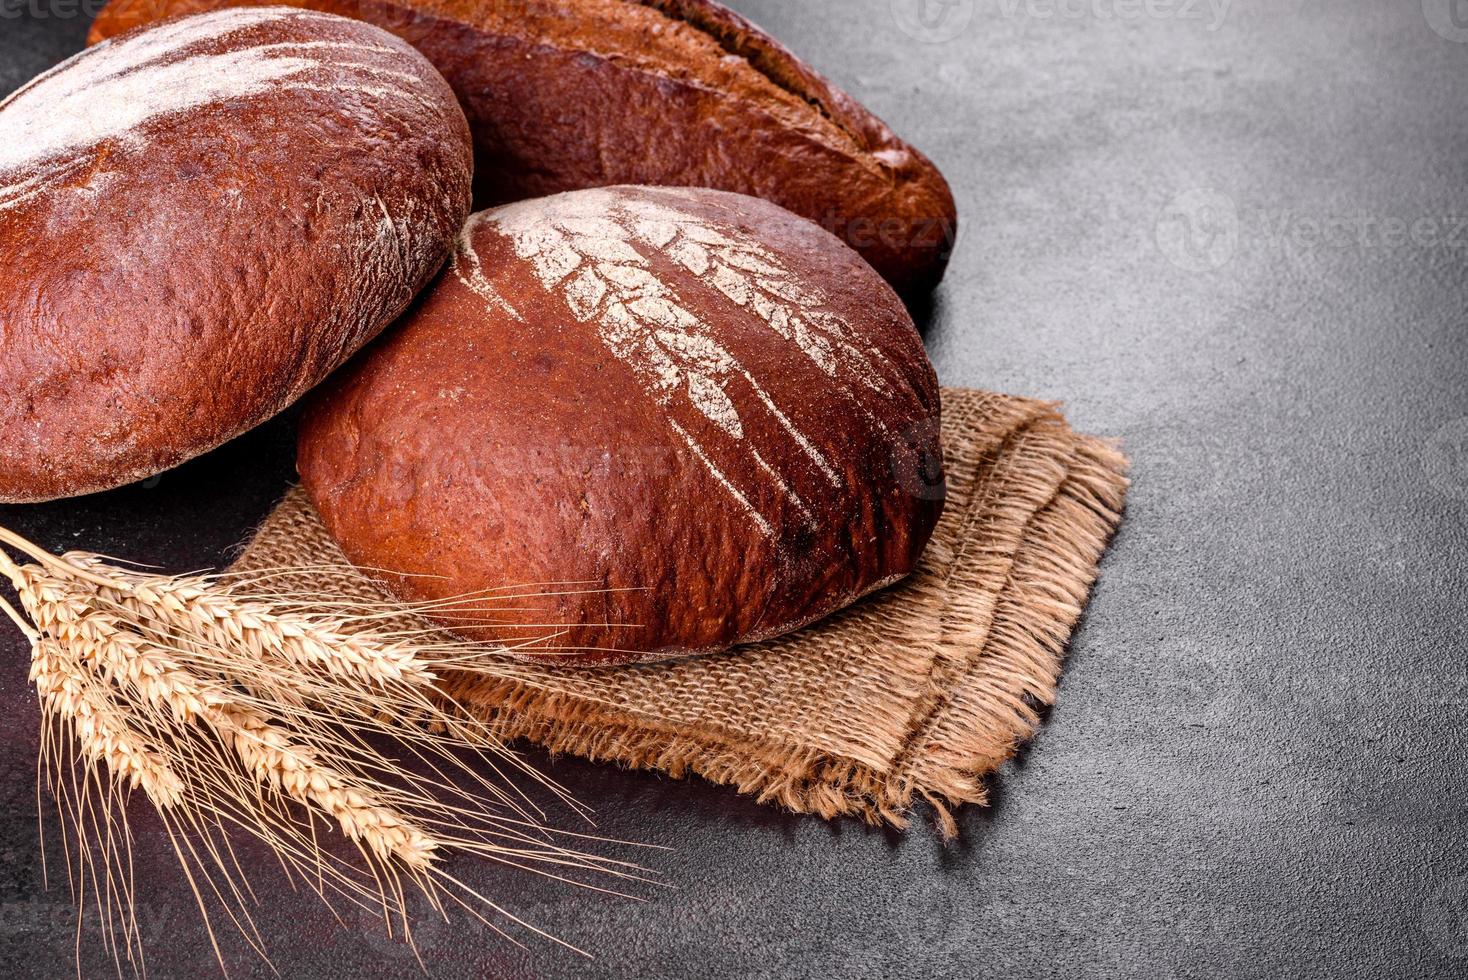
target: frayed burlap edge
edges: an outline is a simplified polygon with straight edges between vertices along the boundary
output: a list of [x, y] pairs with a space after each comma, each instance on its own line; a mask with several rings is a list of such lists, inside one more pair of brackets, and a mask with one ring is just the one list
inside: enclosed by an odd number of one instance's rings
[[601, 706], [508, 684], [480, 681], [461, 694], [486, 712], [504, 738], [522, 738], [555, 753], [658, 771], [678, 779], [694, 775], [790, 810], [826, 818], [855, 817], [871, 824], [907, 828], [910, 812], [918, 799], [930, 803], [944, 837], [956, 837], [955, 807], [988, 802], [984, 780], [1034, 734], [1043, 710], [1055, 701], [1066, 645], [1096, 578], [1099, 561], [1119, 521], [1128, 484], [1127, 461], [1115, 445], [1072, 433], [1056, 415], [1038, 418], [1012, 435], [998, 456], [1003, 459], [1041, 429], [1052, 453], [1065, 443], [1069, 451], [1052, 459], [1064, 474], [1044, 502], [1023, 521], [1018, 550], [1008, 560], [997, 595], [974, 588], [982, 565], [977, 555], [960, 556], [949, 572], [948, 623], [989, 624], [967, 647], [970, 673], [932, 678], [925, 720], [909, 734], [896, 771], [886, 772], [812, 748], [721, 739], [704, 729], [692, 734], [662, 729], [642, 719], [621, 720]]
[[[633, 713], [606, 699], [556, 689], [555, 672], [508, 672], [504, 679], [457, 683], [449, 693], [484, 717], [506, 740], [523, 738], [551, 751], [684, 777], [694, 774], [796, 812], [905, 827], [916, 802], [930, 803], [945, 836], [958, 831], [952, 810], [963, 803], [986, 803], [985, 779], [1034, 733], [1044, 707], [1054, 703], [1066, 643], [1088, 597], [1105, 545], [1117, 525], [1128, 484], [1125, 457], [1111, 444], [1072, 433], [1053, 404], [945, 388], [945, 441], [950, 473], [949, 511], [924, 560], [925, 572], [867, 602], [883, 603], [885, 634], [873, 635], [859, 606], [807, 629], [815, 637], [850, 639], [871, 651], [893, 649], [880, 686], [888, 691], [888, 710], [865, 714], [835, 749], [815, 731], [787, 732], [755, 724], [735, 733], [710, 722], [670, 724], [646, 710]], [[242, 557], [239, 568], [288, 556], [320, 558], [308, 586], [321, 593], [361, 596], [364, 580], [354, 569], [330, 566], [341, 557], [302, 493], [296, 489], [271, 516]], [[803, 633], [780, 642], [802, 650]], [[680, 670], [675, 663], [640, 670]]]

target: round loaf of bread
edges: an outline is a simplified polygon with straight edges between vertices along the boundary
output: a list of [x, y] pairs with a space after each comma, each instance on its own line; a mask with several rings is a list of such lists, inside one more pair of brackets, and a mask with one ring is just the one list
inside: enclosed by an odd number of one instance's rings
[[380, 29], [344, 18], [288, 8], [254, 8], [177, 19], [100, 44], [28, 84], [0, 106], [0, 470], [0, 501], [33, 501], [102, 490], [155, 474], [224, 442], [288, 406], [396, 318], [443, 265], [470, 206], [473, 149], [466, 121], [446, 81], [415, 49]]
[[857, 254], [822, 229], [762, 200], [711, 190], [617, 187], [573, 192], [502, 207], [471, 217], [450, 269], [399, 326], [310, 398], [301, 429], [298, 464], [306, 488], [330, 531], [355, 565], [384, 571], [388, 588], [404, 600], [439, 602], [434, 616], [464, 637], [520, 644], [527, 655], [606, 663], [687, 655], [780, 635], [826, 615], [911, 572], [943, 507], [938, 385], [916, 329], [895, 293]]

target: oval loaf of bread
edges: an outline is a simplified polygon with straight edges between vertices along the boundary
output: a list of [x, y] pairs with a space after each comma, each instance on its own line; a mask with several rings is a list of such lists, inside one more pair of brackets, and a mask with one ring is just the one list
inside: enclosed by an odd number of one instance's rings
[[[509, 205], [471, 217], [452, 266], [402, 323], [308, 399], [297, 461], [307, 490], [334, 537], [357, 566], [388, 570], [387, 587], [406, 600], [444, 600], [437, 617], [465, 637], [529, 643], [524, 654], [603, 662], [688, 655], [789, 632], [911, 572], [941, 511], [943, 483], [938, 433], [939, 389], [919, 336], [898, 297], [853, 251], [816, 226], [762, 200], [705, 189], [620, 187], [582, 191]], [[487, 601], [449, 600], [486, 590]]]
[[[759, 196], [819, 223], [855, 248], [903, 294], [928, 290], [942, 278], [958, 219], [950, 189], [934, 165], [845, 92], [837, 88], [759, 28], [710, 0], [292, 0], [298, 5], [362, 18], [393, 31], [417, 46], [440, 68], [462, 99], [477, 140], [480, 206], [571, 190], [622, 183], [703, 186]], [[241, 0], [112, 0], [93, 24], [94, 41], [161, 16], [237, 4]]]
[[448, 85], [429, 62], [402, 40], [360, 21], [279, 6], [228, 10], [164, 22], [94, 47], [32, 82], [0, 105], [0, 470], [0, 501], [34, 501], [107, 489], [159, 472], [222, 443], [285, 408], [398, 316], [444, 264], [471, 203], [472, 145], [466, 121]]

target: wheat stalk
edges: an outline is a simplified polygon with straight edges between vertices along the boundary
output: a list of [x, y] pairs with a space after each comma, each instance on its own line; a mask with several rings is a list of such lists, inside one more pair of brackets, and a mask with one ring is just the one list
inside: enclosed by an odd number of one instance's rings
[[[145, 636], [128, 632], [123, 614], [91, 607], [86, 596], [76, 585], [31, 568], [19, 573], [28, 587], [20, 594], [34, 622], [74, 649], [83, 651], [85, 664], [115, 686], [131, 692], [148, 707], [167, 713], [179, 723], [204, 722], [229, 744], [258, 781], [302, 803], [316, 805], [336, 819], [347, 837], [365, 842], [379, 858], [396, 855], [413, 868], [426, 868], [439, 845], [406, 819], [373, 802], [372, 792], [322, 761], [319, 752], [292, 740], [289, 733], [260, 710], [245, 704], [220, 681], [197, 676]], [[171, 595], [167, 584], [139, 586], [128, 605], [141, 610], [140, 620], [152, 612], [189, 616], [186, 605], [149, 604], [148, 599]], [[214, 631], [224, 604], [216, 595], [210, 619], [191, 623], [206, 634]], [[262, 633], [258, 613], [245, 612], [235, 634]], [[432, 674], [413, 665], [409, 675], [432, 679]], [[361, 666], [373, 661], [361, 656], [359, 640], [353, 653]], [[354, 677], [355, 671], [329, 671], [334, 676]], [[391, 662], [394, 678], [403, 676], [399, 663]], [[306, 631], [298, 629], [285, 635], [298, 640]], [[323, 649], [318, 656], [322, 660], [330, 655]], [[259, 646], [245, 648], [258, 654]]]
[[168, 764], [163, 752], [150, 744], [145, 735], [135, 730], [126, 712], [117, 707], [110, 696], [65, 648], [54, 640], [37, 637], [29, 679], [34, 684], [47, 712], [62, 720], [69, 726], [86, 758], [105, 767], [132, 788], [142, 787], [157, 807], [177, 806], [183, 794], [182, 780]]
[[[0, 598], [0, 606], [32, 643], [31, 677], [43, 706], [42, 775], [68, 819], [68, 863], [80, 896], [91, 889], [106, 920], [120, 922], [126, 958], [141, 967], [140, 933], [132, 909], [125, 791], [141, 788], [162, 817], [208, 924], [207, 898], [217, 899], [248, 942], [264, 955], [266, 946], [249, 916], [254, 897], [229, 845], [230, 833], [243, 832], [267, 843], [287, 870], [329, 903], [342, 900], [378, 910], [412, 942], [405, 896], [415, 886], [438, 911], [448, 899], [500, 932], [481, 909], [545, 935], [445, 871], [444, 856], [458, 851], [605, 891], [611, 890], [580, 878], [582, 871], [645, 882], [640, 868], [566, 847], [540, 825], [541, 812], [503, 776], [501, 764], [530, 772], [439, 688], [446, 674], [467, 669], [493, 673], [499, 660], [479, 647], [383, 625], [408, 609], [315, 612], [298, 601], [252, 593], [242, 584], [207, 576], [169, 577], [118, 567], [93, 554], [52, 555], [1, 527], [0, 541], [33, 560], [21, 566], [0, 548], [0, 574], [14, 586], [21, 609]], [[319, 843], [316, 823], [323, 818], [355, 845], [361, 861], [344, 859]], [[376, 746], [390, 736], [409, 757], [405, 763]]]
[[345, 632], [346, 620], [278, 614], [265, 602], [252, 602], [220, 592], [217, 586], [197, 580], [161, 578], [110, 567], [94, 556], [70, 554], [63, 559], [113, 582], [103, 593], [139, 618], [160, 625], [180, 625], [186, 635], [206, 638], [211, 643], [240, 649], [263, 659], [280, 659], [307, 670], [325, 670], [329, 675], [386, 687], [392, 685], [429, 686], [439, 679], [407, 642], [369, 641]]

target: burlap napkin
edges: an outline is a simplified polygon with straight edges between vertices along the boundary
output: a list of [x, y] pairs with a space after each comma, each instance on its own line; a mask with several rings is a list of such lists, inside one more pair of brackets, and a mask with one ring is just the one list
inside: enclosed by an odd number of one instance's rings
[[[612, 668], [571, 668], [506, 662], [504, 679], [463, 684], [453, 692], [494, 723], [507, 738], [522, 737], [552, 750], [685, 776], [691, 772], [795, 811], [905, 826], [909, 810], [919, 798], [932, 803], [945, 834], [957, 832], [950, 807], [985, 801], [984, 779], [1035, 729], [1040, 706], [1052, 704], [1066, 642], [1085, 602], [1107, 540], [1118, 522], [1127, 486], [1125, 457], [1105, 442], [1073, 433], [1053, 404], [969, 390], [945, 388], [943, 428], [949, 492], [946, 509], [917, 575], [831, 618], [788, 637], [695, 660]], [[289, 493], [247, 546], [235, 570], [316, 566], [281, 585], [339, 600], [383, 601], [383, 594], [347, 565], [301, 490]]]

